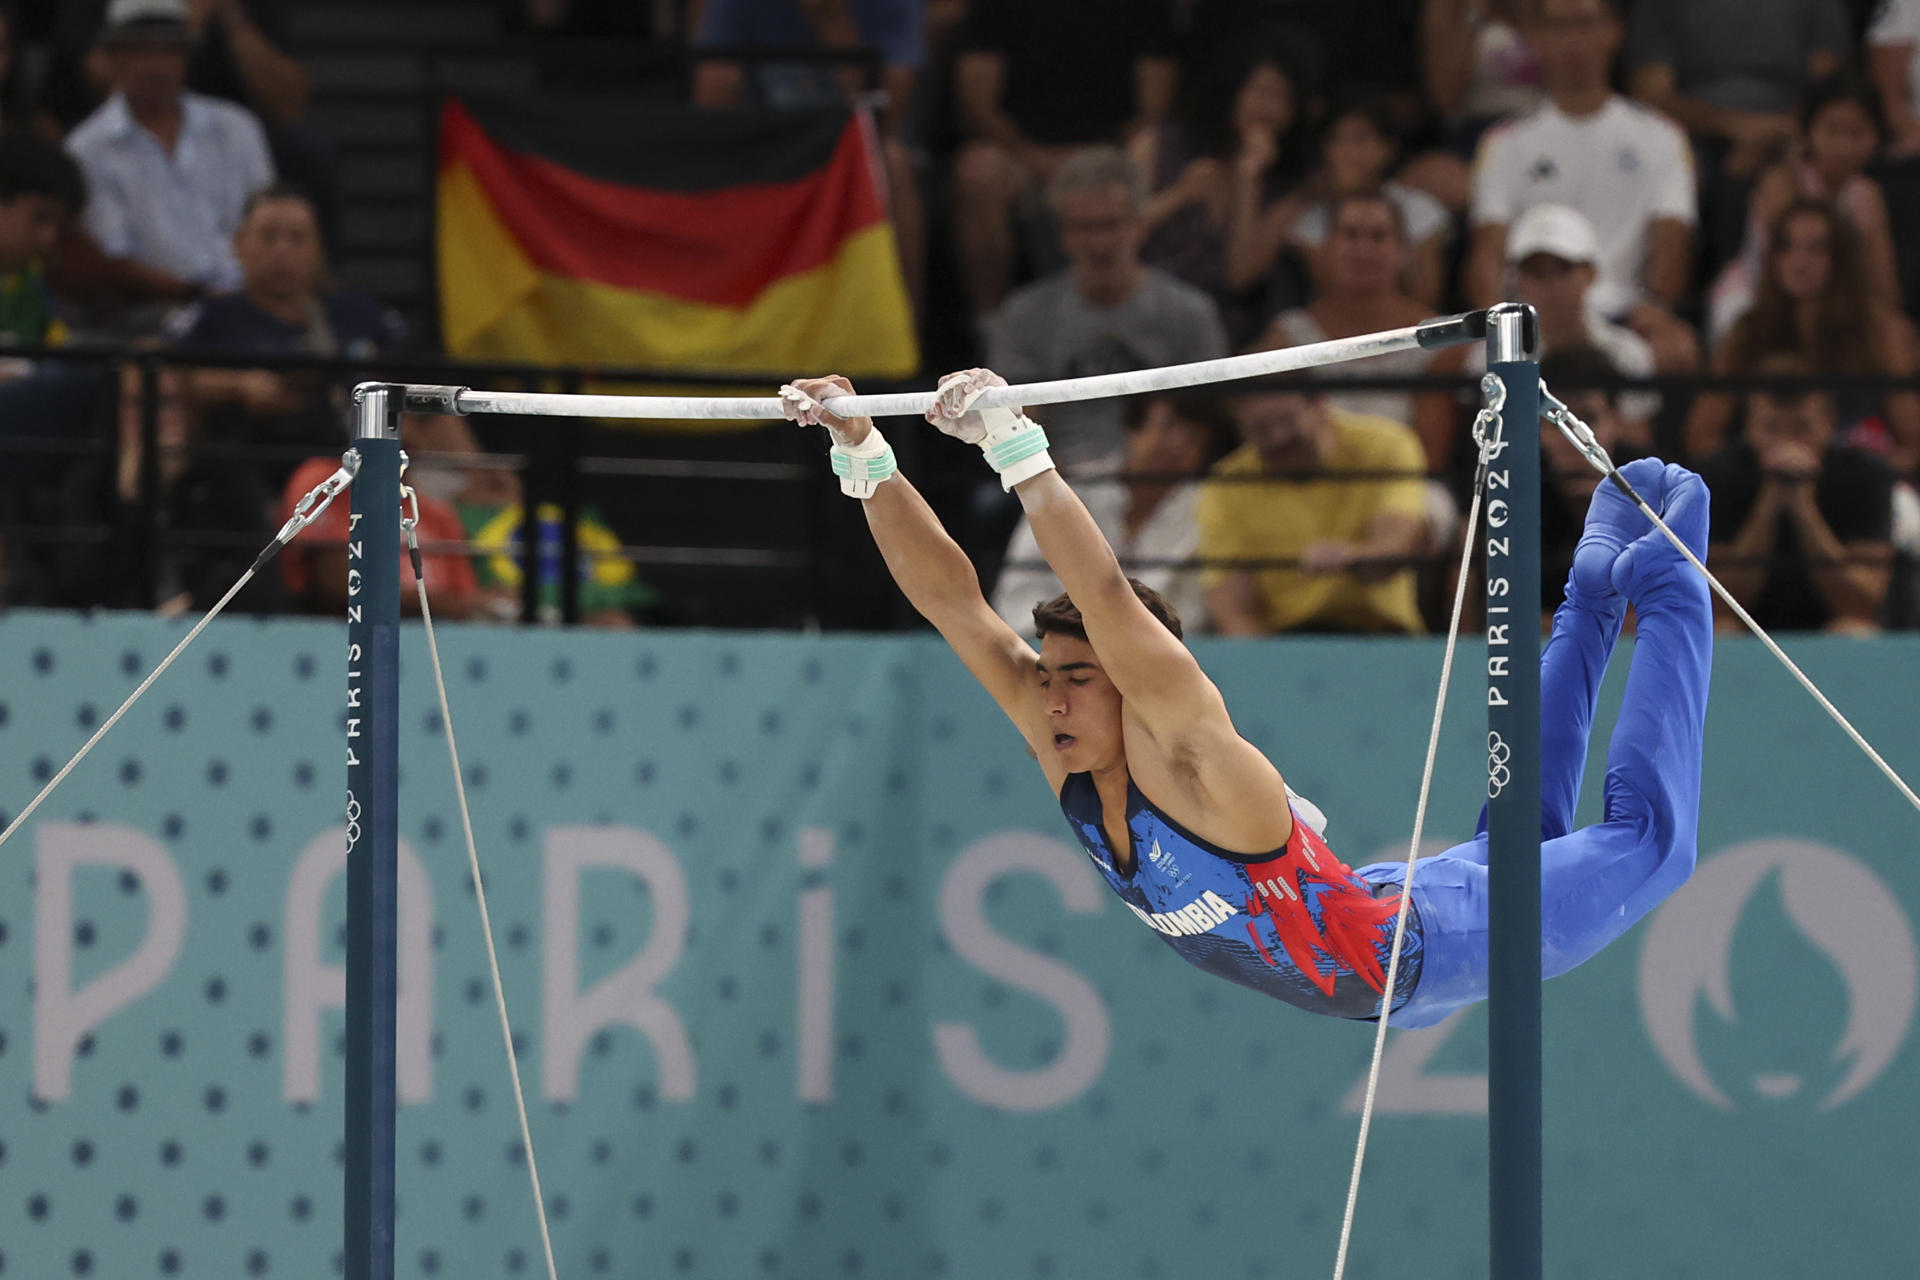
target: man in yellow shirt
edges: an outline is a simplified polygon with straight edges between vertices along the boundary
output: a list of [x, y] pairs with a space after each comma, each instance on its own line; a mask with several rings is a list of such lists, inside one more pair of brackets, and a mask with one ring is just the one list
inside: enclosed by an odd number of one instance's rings
[[[1216, 466], [1198, 501], [1199, 555], [1207, 561], [1208, 606], [1215, 629], [1227, 635], [1252, 635], [1295, 630], [1417, 633], [1424, 630], [1416, 599], [1415, 572], [1405, 561], [1426, 549], [1424, 455], [1416, 433], [1392, 420], [1334, 410], [1321, 395], [1290, 392], [1254, 392], [1234, 401], [1234, 416], [1245, 445]], [[1234, 561], [1296, 561], [1296, 567], [1233, 567]]]

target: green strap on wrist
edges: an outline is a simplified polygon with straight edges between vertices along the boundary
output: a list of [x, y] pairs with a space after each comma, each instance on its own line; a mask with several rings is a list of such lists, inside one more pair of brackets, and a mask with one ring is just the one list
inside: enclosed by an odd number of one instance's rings
[[1003, 471], [1008, 467], [1046, 450], [1049, 442], [1043, 429], [1036, 424], [1013, 435], [989, 448], [986, 455], [991, 466], [997, 471]]

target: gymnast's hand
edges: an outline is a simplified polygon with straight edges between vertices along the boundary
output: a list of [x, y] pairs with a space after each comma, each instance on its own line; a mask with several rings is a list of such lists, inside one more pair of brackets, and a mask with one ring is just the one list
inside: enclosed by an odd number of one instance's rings
[[827, 411], [821, 402], [830, 397], [856, 394], [849, 380], [837, 374], [820, 378], [798, 379], [780, 389], [783, 411], [787, 419], [805, 426], [824, 425], [835, 442], [845, 448], [854, 448], [863, 443], [874, 428], [870, 417], [841, 418]]
[[[1003, 377], [988, 369], [975, 368], [949, 374], [938, 383], [935, 402], [926, 413], [927, 420], [941, 431], [966, 443], [980, 445], [986, 440], [991, 427], [981, 411], [971, 408], [975, 399], [989, 388], [1008, 385]], [[1012, 408], [1005, 411], [1009, 420], [1019, 418], [1023, 410]]]

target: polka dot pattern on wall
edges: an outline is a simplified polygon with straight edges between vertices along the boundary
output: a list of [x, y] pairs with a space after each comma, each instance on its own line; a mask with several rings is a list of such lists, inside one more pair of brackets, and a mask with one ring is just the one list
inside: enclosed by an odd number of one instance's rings
[[[719, 1278], [1188, 1276], [1279, 1277], [1333, 1248], [1353, 1127], [1341, 1101], [1366, 1064], [1365, 1030], [1322, 1024], [1187, 969], [1101, 889], [1094, 911], [1068, 910], [1061, 887], [1093, 875], [1006, 724], [935, 640], [517, 632], [447, 626], [442, 648], [562, 1274]], [[177, 871], [188, 932], [162, 984], [91, 1031], [74, 1053], [66, 1099], [0, 1109], [0, 1277], [305, 1276], [333, 1273], [339, 1249], [343, 1033], [336, 1011], [288, 1025], [289, 945], [313, 947], [292, 970], [342, 963], [345, 883], [329, 884], [311, 920], [286, 916], [294, 865], [342, 822], [344, 638], [331, 624], [218, 624], [42, 814], [52, 824], [92, 815], [98, 840], [148, 840]], [[403, 639], [401, 834], [431, 888], [432, 1025], [403, 1041], [431, 1088], [399, 1117], [400, 1276], [531, 1276], [544, 1272], [424, 644], [412, 628]], [[1433, 651], [1374, 645], [1369, 694], [1332, 649], [1275, 667], [1232, 647], [1204, 651], [1246, 731], [1333, 817], [1336, 851], [1356, 862], [1405, 835]], [[151, 619], [0, 618], [0, 810], [23, 803], [180, 631]], [[1485, 1175], [1480, 1122], [1449, 1118], [1395, 1130], [1375, 1180], [1351, 1275], [1386, 1276], [1423, 1240], [1438, 1277], [1485, 1273], [1480, 1220], [1458, 1223], [1430, 1195], [1437, 1177], [1452, 1204], [1474, 1204]], [[553, 1074], [542, 982], [559, 957], [547, 932], [553, 892], [572, 894], [575, 993], [630, 980], [635, 961], [671, 934], [679, 959], [621, 1007], [666, 1012], [584, 1028]], [[0, 1077], [25, 1097], [32, 1078], [33, 857], [0, 853]], [[79, 986], [125, 962], [147, 931], [154, 887], [123, 866], [75, 870], [72, 919], [62, 924]], [[988, 1107], [957, 1084], [956, 1054], [1028, 1087], [1086, 1048], [1089, 1024], [1061, 1012], [1071, 982], [1102, 1010], [1106, 1066], [1056, 1104]], [[994, 878], [965, 910], [985, 933], [945, 936], [942, 895], [986, 839], [1011, 837], [1035, 864]], [[1461, 705], [1437, 795], [1434, 827], [1464, 834], [1475, 819], [1471, 706]], [[611, 866], [548, 884], [546, 858], [591, 847], [646, 867], [663, 846], [680, 881], [668, 886]], [[830, 966], [835, 1017], [812, 1023], [798, 1002], [799, 975]], [[1592, 1176], [1581, 1210], [1612, 1221], [1631, 1194]], [[801, 1101], [802, 1057], [825, 1052], [831, 1097]], [[1442, 1069], [1475, 1068], [1463, 1034]], [[1708, 1176], [1707, 1158], [1648, 1178]], [[807, 903], [831, 902], [829, 925], [807, 924]], [[1309, 753], [1293, 739], [1304, 722], [1325, 742]], [[807, 840], [831, 852], [803, 866]]]

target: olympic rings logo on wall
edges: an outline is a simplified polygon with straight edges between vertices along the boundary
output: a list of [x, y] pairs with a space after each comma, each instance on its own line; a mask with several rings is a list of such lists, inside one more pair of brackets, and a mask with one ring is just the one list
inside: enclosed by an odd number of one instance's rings
[[1497, 798], [1512, 779], [1508, 765], [1512, 750], [1497, 731], [1490, 731], [1488, 735], [1488, 798]]

